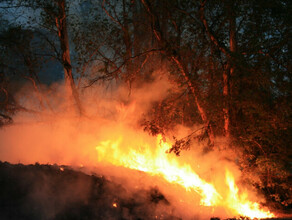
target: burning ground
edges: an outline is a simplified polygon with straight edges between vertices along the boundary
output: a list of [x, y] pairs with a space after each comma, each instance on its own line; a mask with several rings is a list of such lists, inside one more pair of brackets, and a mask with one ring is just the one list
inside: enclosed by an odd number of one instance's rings
[[[126, 185], [118, 183], [114, 180], [109, 180], [102, 176], [93, 173], [89, 175], [75, 169], [66, 166], [33, 164], [35, 165], [24, 165], [20, 164], [14, 165], [7, 163], [0, 162], [0, 219], [27, 219], [31, 220], [48, 219], [147, 219], [157, 219], [178, 220], [183, 218], [176, 216], [176, 209], [161, 192], [158, 187], [150, 187], [146, 189], [137, 188], [133, 190]], [[193, 219], [199, 219], [199, 216], [193, 216]], [[135, 176], [135, 171], [131, 173]], [[211, 219], [220, 219], [215, 217]]]
[[[209, 219], [215, 216], [222, 218], [245, 216], [252, 218], [276, 217], [274, 213], [263, 205], [266, 201], [248, 185], [240, 181], [241, 172], [234, 162], [235, 153], [224, 148], [224, 141], [218, 139], [218, 150], [206, 151], [204, 142], [193, 142], [189, 151], [181, 152], [179, 157], [169, 151], [174, 143], [173, 134], [178, 138], [184, 137], [193, 130], [200, 130], [198, 125], [191, 128], [178, 125], [167, 133], [153, 136], [143, 130], [139, 124], [143, 115], [150, 111], [154, 103], [168, 95], [171, 84], [163, 76], [133, 91], [130, 97], [128, 88], [121, 86], [113, 86], [110, 90], [99, 87], [93, 87], [85, 91], [82, 97], [86, 107], [86, 116], [76, 116], [70, 103], [65, 103], [62, 95], [62, 85], [55, 85], [56, 93], [46, 95], [57, 108], [54, 113], [46, 111], [19, 114], [14, 117], [15, 123], [5, 127], [1, 131], [0, 160], [14, 163], [33, 164], [37, 162], [43, 164], [59, 164], [54, 166], [48, 165], [13, 166], [6, 163], [1, 164], [3, 176], [2, 181], [4, 191], [2, 200], [3, 218], [52, 219], [197, 219]], [[21, 96], [31, 97], [32, 95], [26, 87]], [[23, 99], [25, 106], [35, 106], [28, 100]], [[74, 167], [80, 171], [75, 171], [59, 165]], [[92, 171], [106, 178], [91, 175]], [[15, 208], [20, 209], [17, 213], [11, 212]]]

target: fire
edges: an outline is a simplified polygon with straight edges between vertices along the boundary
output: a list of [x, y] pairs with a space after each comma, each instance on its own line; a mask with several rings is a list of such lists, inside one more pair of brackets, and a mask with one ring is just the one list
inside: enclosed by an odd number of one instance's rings
[[224, 198], [216, 189], [213, 185], [200, 178], [198, 174], [193, 170], [189, 164], [183, 164], [179, 163], [179, 158], [171, 154], [167, 154], [166, 151], [170, 149], [171, 145], [163, 140], [162, 136], [158, 134], [155, 151], [147, 144], [137, 144], [138, 148], [123, 148], [122, 143], [123, 138], [121, 137], [114, 141], [110, 140], [101, 142], [96, 148], [98, 155], [98, 162], [107, 162], [116, 166], [120, 166], [145, 172], [151, 175], [155, 175], [162, 176], [167, 181], [171, 183], [180, 185], [188, 191], [192, 191], [197, 193], [201, 196], [200, 205], [216, 207], [222, 205], [233, 211], [235, 214], [252, 218], [262, 218], [273, 217], [274, 215], [268, 211], [266, 212], [260, 209], [259, 204], [248, 201], [246, 196], [239, 196], [237, 187], [235, 183], [232, 175], [227, 169], [226, 174], [226, 180], [227, 188], [229, 191], [228, 198]]
[[229, 208], [234, 210], [236, 211], [240, 210], [241, 211], [237, 213], [247, 216], [251, 218], [268, 218], [275, 217], [274, 214], [269, 211], [264, 211], [259, 208], [259, 204], [255, 202], [248, 201], [247, 198], [247, 194], [245, 193], [240, 196], [239, 197], [238, 192], [239, 190], [234, 181], [234, 179], [231, 173], [227, 170], [226, 171], [226, 182], [230, 190], [228, 200], [227, 198]]

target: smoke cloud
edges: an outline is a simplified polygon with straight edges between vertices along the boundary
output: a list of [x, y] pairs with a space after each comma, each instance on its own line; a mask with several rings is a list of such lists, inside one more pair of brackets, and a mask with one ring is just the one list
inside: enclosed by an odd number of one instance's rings
[[[114, 167], [109, 164], [97, 162], [99, 157], [96, 148], [102, 141], [111, 140], [117, 140], [123, 136], [123, 146], [133, 145], [133, 139], [140, 144], [147, 143], [151, 146], [155, 147], [156, 138], [144, 132], [138, 123], [142, 116], [150, 110], [153, 103], [166, 97], [173, 86], [161, 72], [153, 73], [156, 78], [140, 87], [136, 86], [130, 90], [128, 86], [112, 82], [105, 86], [93, 85], [81, 92], [81, 99], [85, 112], [84, 116], [78, 116], [73, 104], [65, 100], [65, 90], [62, 83], [56, 83], [48, 88], [44, 86], [41, 88], [43, 105], [47, 106], [46, 110], [41, 109], [38, 100], [38, 94], [28, 85], [23, 86], [18, 95], [21, 104], [34, 112], [21, 112], [14, 116], [14, 124], [4, 127], [0, 131], [0, 160], [12, 163], [35, 164], [33, 163], [66, 165], [79, 168], [88, 173], [95, 172], [103, 175], [116, 182], [120, 182], [129, 189], [146, 189], [157, 186], [171, 205], [173, 214], [184, 219], [203, 219], [214, 216], [225, 216], [229, 217], [225, 210], [219, 208], [215, 210], [211, 207], [203, 207], [199, 205], [200, 197], [194, 192], [188, 192], [179, 186], [168, 183], [159, 177], [151, 176], [140, 172], [118, 167]], [[232, 171], [236, 179], [241, 174], [232, 163], [228, 162], [225, 158], [234, 158], [234, 153], [226, 151], [203, 153], [204, 142], [193, 144], [190, 151], [182, 152], [180, 158], [181, 164], [188, 164], [202, 178], [206, 181], [214, 184], [218, 189], [223, 188], [225, 175], [224, 166]], [[196, 128], [188, 128], [178, 125], [168, 136], [183, 137]]]
[[38, 162], [43, 163], [52, 163], [76, 165], [80, 164], [87, 165], [94, 165], [96, 160], [95, 146], [101, 141], [119, 134], [124, 134], [128, 130], [137, 130], [137, 123], [141, 116], [151, 107], [151, 103], [160, 99], [166, 95], [170, 85], [165, 78], [161, 77], [141, 87], [136, 89], [129, 94], [129, 88], [124, 85], [116, 85], [112, 83], [106, 86], [93, 85], [82, 92], [81, 95], [82, 104], [85, 111], [85, 115], [80, 117], [76, 113], [75, 107], [64, 99], [65, 90], [62, 83], [57, 83], [48, 88], [43, 88], [43, 101], [45, 105], [49, 104], [53, 111], [49, 109], [44, 110], [40, 109], [39, 102], [33, 89], [26, 85], [20, 90], [17, 96], [21, 104], [28, 109], [33, 110], [33, 112], [21, 112], [14, 116], [14, 124], [2, 128], [0, 132], [0, 160], [8, 161], [12, 163], [20, 162], [25, 164]]

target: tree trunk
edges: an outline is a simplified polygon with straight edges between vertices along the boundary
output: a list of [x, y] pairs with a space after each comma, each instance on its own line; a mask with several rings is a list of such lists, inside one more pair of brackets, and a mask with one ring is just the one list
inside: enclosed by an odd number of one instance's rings
[[208, 134], [210, 143], [209, 143], [212, 148], [214, 145], [215, 138], [212, 126], [211, 125], [209, 120], [208, 119], [206, 112], [202, 106], [202, 105], [200, 102], [197, 93], [198, 95], [198, 90], [196, 86], [191, 81], [188, 72], [187, 72], [185, 67], [182, 63], [179, 58], [174, 56], [175, 55], [171, 55], [171, 59], [176, 63], [182, 75], [185, 79], [191, 92], [194, 97], [195, 101], [195, 104], [199, 112], [201, 118], [204, 124]]
[[229, 102], [230, 90], [229, 84], [230, 78], [230, 71], [229, 64], [227, 64], [224, 71], [223, 72], [223, 98], [224, 102], [223, 107], [224, 127], [224, 135], [228, 140], [230, 136], [230, 100]]
[[224, 71], [223, 72], [223, 91], [224, 105], [223, 109], [224, 119], [224, 134], [227, 139], [231, 138], [230, 137], [231, 113], [231, 104], [230, 106], [231, 94], [232, 90], [231, 83], [232, 76], [234, 76], [235, 67], [234, 66], [234, 55], [236, 51], [236, 24], [235, 17], [233, 9], [233, 2], [229, 0], [227, 7], [228, 18], [229, 26], [229, 42], [231, 57], [228, 59], [226, 67]]
[[66, 20], [66, 14], [65, 10], [66, 4], [65, 0], [57, 0], [58, 7], [59, 13], [57, 17], [55, 18], [56, 20], [56, 25], [60, 42], [62, 54], [62, 63], [64, 70], [64, 74], [65, 84], [67, 96], [69, 99], [73, 99], [76, 105], [77, 110], [80, 115], [83, 113], [78, 91], [77, 90], [74, 80], [72, 72], [72, 67], [70, 57], [69, 39], [68, 36]]

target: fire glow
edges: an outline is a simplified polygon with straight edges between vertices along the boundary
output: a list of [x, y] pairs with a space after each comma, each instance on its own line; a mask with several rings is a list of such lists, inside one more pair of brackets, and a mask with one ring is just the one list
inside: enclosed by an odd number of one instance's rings
[[171, 145], [163, 140], [162, 135], [158, 135], [156, 143], [156, 149], [152, 151], [149, 145], [144, 144], [138, 148], [126, 148], [129, 150], [125, 150], [121, 147], [122, 137], [116, 140], [111, 140], [103, 141], [96, 147], [99, 162], [106, 162], [111, 164], [145, 172], [151, 175], [160, 176], [170, 183], [179, 185], [188, 191], [192, 191], [197, 193], [201, 196], [200, 205], [214, 207], [222, 207], [222, 206], [230, 211], [235, 215], [242, 216], [246, 216], [250, 218], [267, 218], [274, 217], [274, 214], [269, 211], [265, 211], [259, 207], [259, 204], [255, 202], [249, 202], [247, 194], [239, 195], [238, 188], [235, 183], [232, 173], [228, 170], [226, 170], [226, 189], [228, 192], [226, 198], [218, 192], [213, 184], [207, 182], [200, 178], [198, 174], [193, 170], [189, 164], [180, 164], [177, 156], [165, 153], [170, 149]]
[[[128, 97], [128, 89], [120, 88], [111, 94], [104, 93], [102, 88], [97, 88], [83, 101], [87, 103], [95, 103], [94, 100], [99, 100], [98, 105], [86, 105], [92, 117], [71, 117], [72, 112], [60, 111], [59, 115], [50, 116], [44, 113], [40, 119], [36, 117], [31, 121], [32, 117], [19, 115], [18, 124], [10, 127], [0, 132], [1, 146], [0, 159], [15, 163], [20, 162], [26, 164], [38, 162], [53, 164], [61, 164], [81, 168], [85, 170], [90, 167], [97, 167], [101, 175], [110, 176], [127, 177], [137, 180], [140, 176], [132, 176], [132, 171], [142, 171], [144, 187], [159, 185], [159, 190], [166, 190], [164, 193], [172, 206], [169, 210], [175, 209], [175, 215], [187, 217], [182, 219], [192, 219], [196, 216], [200, 219], [207, 219], [213, 216], [221, 217], [244, 216], [251, 218], [264, 218], [273, 217], [274, 214], [261, 208], [258, 202], [251, 193], [243, 193], [242, 187], [237, 184], [237, 173], [225, 161], [218, 165], [217, 162], [221, 162], [222, 155], [232, 159], [232, 154], [226, 151], [219, 155], [215, 151], [201, 157], [200, 150], [193, 151], [196, 155], [192, 158], [192, 154], [186, 153], [191, 158], [180, 157], [167, 153], [172, 145], [171, 141], [165, 139], [160, 135], [156, 138], [144, 132], [137, 125], [142, 115], [151, 108], [150, 104], [164, 97], [170, 87], [166, 80], [162, 79], [137, 90], [125, 105], [121, 97]], [[189, 129], [194, 130], [194, 128], [186, 128], [182, 125], [178, 125], [168, 134], [169, 138], [174, 134], [178, 137], [183, 137], [189, 133]], [[114, 208], [121, 208], [120, 203], [114, 202], [110, 205]], [[117, 172], [113, 169], [107, 170], [107, 164], [117, 167]], [[131, 191], [131, 183], [125, 186]], [[60, 171], [66, 171], [65, 167], [61, 167]], [[165, 182], [168, 186], [163, 188]], [[109, 95], [102, 98], [103, 94]], [[35, 137], [39, 137], [36, 143]], [[153, 178], [157, 183], [153, 184]], [[150, 95], [149, 90], [154, 92]], [[191, 148], [196, 149], [197, 145]]]

